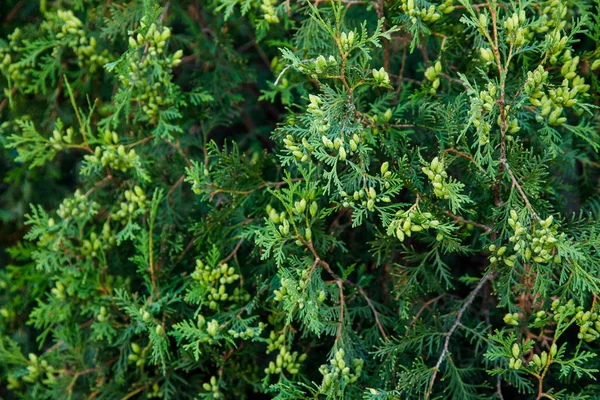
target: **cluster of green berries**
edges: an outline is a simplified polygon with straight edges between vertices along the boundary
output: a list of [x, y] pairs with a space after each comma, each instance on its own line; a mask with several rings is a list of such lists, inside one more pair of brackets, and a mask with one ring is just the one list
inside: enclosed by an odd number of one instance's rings
[[[74, 194], [73, 197], [64, 199], [57, 211], [58, 216], [64, 220], [68, 220], [71, 218], [81, 218], [96, 214], [100, 207], [98, 203], [94, 201], [90, 201], [86, 195], [82, 193], [80, 189], [77, 189]], [[49, 226], [54, 226], [54, 220], [50, 219], [48, 222]]]
[[[304, 230], [304, 238], [308, 241], [312, 241], [312, 231], [309, 222], [310, 217], [315, 218], [319, 210], [318, 205], [314, 200], [314, 193], [305, 198], [301, 198], [300, 200], [295, 201], [292, 209], [292, 213], [297, 216], [304, 218], [306, 222], [306, 227]], [[291, 225], [287, 218], [287, 213], [284, 211], [278, 213], [271, 205], [267, 205], [266, 210], [270, 221], [271, 221], [277, 226], [278, 232], [281, 236], [285, 237], [289, 235]], [[300, 245], [303, 243], [298, 239], [296, 244]]]
[[521, 358], [521, 350], [520, 346], [516, 343], [514, 343], [511, 348], [511, 356], [509, 360], [509, 368], [511, 369], [518, 370], [522, 368], [523, 362]]
[[[280, 302], [290, 298], [291, 294], [293, 298], [298, 298], [297, 302], [300, 309], [304, 309], [304, 299], [298, 294], [304, 293], [310, 284], [311, 272], [307, 269], [300, 269], [296, 271], [299, 277], [298, 282], [290, 278], [281, 278], [281, 285], [279, 289], [274, 290], [274, 301]], [[317, 309], [319, 304], [324, 302], [326, 298], [326, 293], [322, 290], [318, 293], [317, 299], [318, 303], [314, 305]], [[308, 300], [309, 305], [313, 305], [314, 302], [310, 300]]]
[[212, 319], [207, 322], [205, 318], [202, 314], [198, 314], [197, 319], [197, 327], [200, 329], [205, 330], [207, 336], [201, 336], [199, 339], [200, 342], [204, 342], [210, 345], [217, 344], [218, 337], [221, 331], [221, 327], [216, 319]]
[[280, 224], [282, 221], [286, 219], [286, 213], [287, 212], [283, 211], [279, 214], [271, 205], [267, 205], [266, 207], [266, 211], [269, 218], [272, 222], [276, 224]]
[[22, 386], [21, 382], [17, 377], [13, 376], [8, 376], [7, 380], [7, 384], [6, 388], [10, 391], [17, 391], [22, 388]]
[[220, 390], [217, 378], [216, 376], [211, 376], [211, 377], [209, 381], [202, 384], [204, 390], [210, 393], [213, 399], [220, 399], [224, 397], [223, 393]]
[[283, 140], [285, 148], [290, 151], [297, 161], [302, 162], [307, 162], [310, 158], [311, 155], [314, 150], [313, 146], [309, 144], [307, 138], [302, 138], [301, 143], [296, 143], [292, 135], [287, 135]]
[[586, 85], [583, 76], [578, 75], [577, 70], [579, 63], [579, 57], [577, 56], [573, 57], [570, 50], [564, 52], [562, 59], [563, 65], [561, 68], [561, 73], [565, 78], [562, 83], [562, 87], [571, 88], [570, 96], [562, 99], [557, 98], [562, 95], [560, 93], [553, 95], [551, 89], [549, 92], [550, 97], [558, 103], [563, 105], [566, 107], [572, 107], [576, 104], [575, 95], [586, 95], [590, 87], [587, 83]]
[[541, 110], [539, 114], [540, 119], [547, 117], [549, 125], [561, 125], [566, 122], [567, 118], [562, 115], [563, 111], [563, 107], [571, 107], [577, 103], [577, 99], [575, 98], [578, 92], [577, 88], [569, 89], [569, 84], [567, 79], [565, 79], [562, 86], [555, 89], [550, 89], [548, 95], [544, 95], [539, 101]]
[[[440, 19], [441, 15], [433, 4], [426, 8], [420, 8], [415, 4], [415, 0], [402, 0], [401, 8], [404, 13], [410, 18], [412, 23], [416, 24], [419, 18], [425, 22], [434, 22]], [[447, 13], [453, 11], [452, 1], [449, 2], [445, 1], [443, 10]]]
[[240, 279], [240, 275], [236, 273], [234, 268], [225, 263], [219, 265], [214, 267], [204, 263], [202, 260], [196, 260], [196, 267], [191, 276], [202, 288], [206, 294], [206, 300], [210, 309], [216, 311], [219, 307], [219, 303], [228, 300], [229, 296], [226, 285], [231, 284]]
[[[314, 218], [317, 214], [318, 210], [318, 204], [314, 201], [311, 202], [309, 207], [307, 201], [304, 197], [299, 200], [294, 202], [293, 212], [298, 215], [303, 216], [308, 209], [310, 216]], [[271, 210], [268, 210], [270, 216], [274, 211], [271, 207]]]
[[508, 33], [507, 38], [507, 42], [517, 48], [522, 47], [526, 42], [532, 38], [533, 34], [528, 27], [523, 27], [526, 21], [526, 15], [524, 10], [520, 10], [517, 14], [517, 12], [514, 13], [504, 21], [504, 27]]
[[[396, 214], [396, 218], [387, 226], [387, 234], [390, 236], [396, 236], [402, 243], [406, 237], [411, 237], [413, 232], [420, 232], [427, 229], [436, 227], [440, 224], [438, 220], [434, 219], [432, 214], [428, 212], [422, 213], [417, 207], [413, 207], [406, 211], [399, 210]], [[437, 240], [442, 240], [442, 234], [438, 232]]]
[[[292, 298], [296, 301], [298, 308], [302, 310], [305, 306], [305, 300], [302, 294], [306, 292], [310, 282], [310, 271], [306, 270], [298, 271], [299, 277], [298, 281], [288, 278], [281, 278], [281, 285], [279, 289], [274, 290], [274, 300], [278, 302], [286, 301]], [[313, 306], [318, 309], [320, 304], [322, 304], [326, 298], [326, 292], [322, 290], [318, 293], [316, 305], [312, 299], [307, 302], [309, 306]]]
[[440, 79], [439, 77], [442, 71], [442, 63], [438, 60], [432, 65], [428, 67], [425, 71], [425, 78], [431, 83], [431, 87], [429, 90], [430, 94], [435, 95], [440, 85]]
[[579, 56], [573, 57], [570, 50], [566, 50], [564, 53], [562, 58], [563, 64], [561, 68], [561, 73], [565, 79], [569, 80], [573, 80], [578, 76], [577, 72], [577, 68], [579, 64]]
[[314, 64], [315, 73], [320, 74], [324, 73], [327, 69], [337, 65], [337, 61], [335, 57], [331, 56], [327, 59], [322, 55], [320, 55], [315, 59]]
[[104, 134], [105, 145], [96, 147], [93, 155], [86, 155], [85, 160], [91, 163], [100, 163], [104, 168], [108, 168], [112, 170], [124, 172], [131, 169], [138, 168], [141, 164], [140, 160], [134, 149], [126, 150], [124, 146], [118, 144], [119, 140], [118, 136], [116, 132], [107, 131]]
[[348, 51], [351, 49], [355, 42], [355, 32], [353, 31], [349, 31], [348, 33], [344, 32], [343, 31], [340, 35], [340, 44], [343, 50]]
[[290, 231], [290, 224], [287, 218], [287, 215], [284, 211], [278, 214], [275, 210], [275, 213], [272, 208], [271, 210], [267, 210], [270, 219], [277, 227], [279, 234], [284, 237], [289, 235]]
[[[371, 131], [373, 135], [377, 135], [379, 132], [379, 128], [376, 124], [381, 124], [385, 125], [392, 119], [393, 113], [392, 109], [386, 109], [386, 111], [382, 113], [376, 113], [367, 117], [372, 123], [370, 127]], [[352, 140], [350, 144], [352, 147]]]
[[434, 193], [438, 198], [443, 199], [449, 199], [450, 195], [449, 184], [448, 179], [448, 175], [444, 168], [444, 164], [442, 160], [441, 162], [438, 157], [435, 157], [429, 165], [422, 167], [422, 170], [427, 176], [432, 183], [434, 189]]
[[201, 194], [206, 186], [210, 186], [210, 172], [207, 167], [194, 169], [199, 172], [199, 175], [193, 179], [192, 184], [192, 191], [197, 195]]
[[280, 349], [285, 346], [285, 335], [281, 334], [279, 335], [274, 332], [276, 331], [271, 331], [268, 338], [267, 339], [267, 347], [266, 354], [270, 354], [270, 353]]
[[386, 87], [390, 86], [390, 80], [389, 75], [382, 66], [379, 70], [376, 69], [372, 69], [372, 74], [375, 81], [379, 86]]
[[597, 340], [600, 336], [600, 321], [598, 313], [596, 312], [579, 310], [575, 316], [576, 323], [578, 324], [580, 329], [578, 335], [578, 339], [582, 340], [586, 342], [591, 342]]
[[547, 80], [548, 76], [548, 71], [545, 70], [541, 64], [533, 71], [527, 71], [527, 79], [524, 86], [524, 91], [529, 95], [529, 99], [532, 105], [538, 107], [542, 105], [540, 100], [544, 95], [543, 87]]
[[279, 19], [276, 14], [276, 11], [274, 5], [278, 2], [275, 0], [263, 0], [261, 6], [261, 10], [265, 13], [264, 16], [265, 21], [266, 21], [270, 24], [277, 24], [279, 23]]
[[[9, 44], [8, 47], [0, 47], [0, 71], [9, 78], [14, 85], [19, 88], [25, 87], [28, 81], [30, 73], [27, 69], [23, 69], [22, 65], [14, 61], [14, 60], [10, 53], [11, 51], [17, 53], [22, 49], [19, 46], [20, 40], [22, 36], [22, 31], [20, 28], [16, 28], [13, 33], [8, 35]], [[10, 89], [8, 86], [4, 88], [4, 96], [9, 97]]]
[[564, 303], [559, 299], [555, 299], [551, 304], [551, 310], [555, 313], [552, 317], [555, 323], [559, 323], [565, 321], [579, 313], [584, 311], [582, 306], [576, 306], [572, 299]]
[[504, 317], [503, 319], [506, 324], [515, 326], [519, 325], [519, 314], [516, 312], [512, 313], [507, 313]]
[[[506, 136], [506, 140], [509, 141], [513, 140], [513, 135], [520, 131], [520, 127], [518, 118], [512, 117], [507, 117], [506, 125], [505, 130]], [[497, 125], [502, 129], [502, 120], [501, 115], [498, 115], [497, 120]], [[511, 109], [509, 105], [505, 105], [505, 113], [508, 114]]]
[[[322, 118], [324, 115], [324, 110], [320, 107], [323, 103], [323, 101], [320, 97], [320, 96], [309, 94], [309, 104], [307, 107], [307, 112], [317, 117]], [[329, 128], [325, 129], [322, 128], [322, 131], [326, 130]], [[326, 125], [326, 122], [325, 124], [322, 125]]]
[[277, 336], [274, 332], [271, 332], [268, 342], [267, 350], [267, 354], [279, 350], [279, 352], [276, 357], [275, 361], [270, 361], [268, 367], [263, 371], [268, 375], [281, 374], [284, 370], [293, 375], [298, 373], [302, 363], [307, 358], [306, 354], [299, 355], [297, 351], [291, 352], [285, 345], [284, 335]]
[[307, 210], [310, 217], [315, 218], [318, 212], [318, 204], [314, 200], [310, 202], [310, 206], [308, 206], [308, 202], [304, 197], [299, 200], [294, 202], [294, 206], [292, 210], [295, 215], [305, 218], [306, 222], [306, 227], [304, 231], [304, 236], [307, 241], [312, 241], [312, 231], [309, 225], [309, 219], [307, 215]]
[[[392, 201], [390, 197], [386, 195], [381, 196], [381, 193], [378, 193], [374, 186], [370, 186], [356, 191], [351, 195], [350, 195], [344, 191], [341, 194], [343, 201], [342, 205], [345, 207], [355, 207], [358, 203], [363, 207], [372, 212], [376, 210], [376, 203], [381, 202], [385, 203], [389, 203]], [[387, 171], [390, 175], [391, 175], [391, 171]], [[389, 182], [385, 182], [386, 183], [389, 185]], [[388, 163], [386, 162], [384, 165]]]
[[151, 391], [147, 393], [147, 398], [162, 398], [163, 396], [163, 394], [158, 383], [154, 383], [152, 387], [152, 391]]
[[393, 115], [393, 114], [392, 110], [388, 108], [385, 112], [377, 114], [370, 116], [370, 120], [371, 119], [373, 123], [386, 123], [390, 121]]
[[116, 221], [120, 221], [125, 224], [129, 219], [146, 212], [147, 206], [147, 201], [146, 196], [141, 188], [136, 185], [133, 190], [126, 190], [124, 194], [125, 201], [121, 202], [119, 209], [111, 214], [111, 218]]
[[103, 167], [107, 167], [113, 170], [124, 172], [137, 166], [141, 163], [134, 149], [127, 151], [123, 145], [118, 146], [104, 147], [105, 148], [96, 147], [96, 149], [93, 156], [89, 156], [88, 161], [97, 162], [99, 160]]
[[4, 307], [0, 308], [0, 316], [6, 320], [8, 321], [13, 320], [16, 316], [16, 315], [15, 311]]
[[481, 107], [487, 112], [491, 112], [495, 104], [496, 99], [497, 89], [495, 85], [490, 82], [488, 85], [487, 90], [480, 91], [479, 96], [479, 100], [481, 103]]
[[246, 327], [245, 330], [239, 331], [232, 329], [229, 330], [228, 333], [230, 336], [236, 339], [248, 340], [260, 336], [263, 331], [266, 327], [266, 324], [260, 321], [257, 327]]
[[499, 247], [492, 243], [488, 248], [491, 253], [489, 259], [491, 265], [495, 265], [502, 264], [512, 267], [514, 266], [517, 258], [517, 254], [510, 254], [506, 253], [508, 247], [504, 246]]
[[37, 382], [40, 377], [44, 377], [42, 383], [46, 385], [52, 385], [57, 381], [58, 377], [58, 372], [45, 360], [39, 360], [35, 354], [31, 353], [29, 355], [29, 360], [27, 370], [28, 374], [22, 377], [23, 382], [32, 383]]
[[547, 117], [549, 125], [560, 125], [566, 122], [567, 118], [562, 115], [563, 111], [563, 107], [569, 108], [574, 106], [578, 103], [577, 96], [584, 96], [589, 90], [590, 86], [586, 84], [583, 78], [577, 74], [577, 67], [579, 63], [579, 57], [572, 57], [571, 52], [566, 50], [562, 58], [564, 63], [560, 70], [564, 78], [561, 86], [554, 88], [550, 88], [546, 94], [542, 89], [549, 73], [540, 66], [533, 72], [528, 72], [528, 78], [525, 85], [525, 92], [528, 93], [530, 102], [535, 106], [541, 109], [538, 118], [539, 120]]
[[563, 36], [560, 30], [556, 29], [546, 35], [546, 39], [550, 44], [548, 51], [548, 57], [550, 65], [554, 65], [558, 63], [560, 55], [563, 51], [567, 45], [569, 40], [568, 36]]
[[57, 247], [58, 243], [57, 238], [58, 238], [55, 232], [56, 228], [56, 223], [53, 217], [47, 220], [47, 226], [48, 230], [42, 234], [37, 243], [38, 246], [43, 247]]
[[109, 316], [108, 317], [108, 312], [105, 306], [101, 306], [99, 312], [96, 316], [96, 319], [100, 322], [105, 322], [108, 320]]
[[444, 14], [448, 14], [454, 11], [455, 7], [453, 5], [453, 0], [444, 0], [443, 3], [437, 6], [437, 10], [442, 13]]
[[497, 90], [496, 86], [490, 82], [488, 85], [487, 90], [480, 91], [477, 97], [473, 96], [471, 99], [471, 111], [473, 124], [477, 130], [479, 137], [479, 144], [482, 146], [489, 142], [489, 134], [491, 129], [491, 125], [485, 118], [485, 114], [490, 113], [495, 106]]
[[109, 222], [106, 222], [103, 226], [102, 232], [99, 235], [94, 232], [91, 233], [89, 238], [85, 239], [81, 242], [80, 253], [83, 256], [87, 258], [94, 258], [98, 257], [99, 253], [98, 252], [102, 250], [106, 250], [110, 249], [114, 245], [116, 241], [116, 237], [112, 231]]
[[[171, 35], [171, 30], [167, 27], [160, 28], [153, 22], [145, 33], [138, 32], [136, 38], [129, 37], [129, 45], [132, 50], [141, 49], [141, 60], [138, 52], [132, 57], [128, 66], [127, 75], [119, 75], [120, 79], [126, 87], [132, 87], [138, 91], [135, 100], [142, 104], [142, 109], [151, 120], [157, 116], [162, 106], [170, 104], [171, 100], [160, 95], [162, 86], [168, 82], [170, 70], [181, 63], [183, 54], [182, 49], [169, 56], [165, 54], [166, 44]], [[161, 76], [153, 83], [149, 77], [155, 75], [157, 67], [160, 67]], [[145, 29], [146, 23], [142, 19], [141, 27]]]
[[486, 63], [491, 63], [494, 59], [494, 55], [493, 50], [488, 47], [482, 47], [479, 49], [480, 53], [480, 58]]
[[[587, 342], [591, 342], [600, 338], [600, 315], [594, 310], [583, 311], [585, 309], [581, 306], [576, 306], [572, 299], [564, 303], [560, 299], [556, 299], [551, 303], [551, 308], [554, 313], [552, 319], [557, 323], [565, 322], [569, 325], [573, 320], [579, 327], [578, 339]], [[545, 314], [540, 317], [545, 318]]]
[[[56, 38], [70, 47], [77, 56], [79, 67], [88, 66], [92, 73], [103, 67], [106, 63], [110, 62], [110, 57], [108, 51], [104, 50], [98, 54], [97, 46], [97, 42], [94, 37], [88, 38], [83, 28], [83, 24], [80, 19], [75, 16], [71, 10], [66, 11], [58, 9], [57, 14], [60, 31], [56, 34]], [[59, 47], [54, 49], [53, 55], [58, 55]]]
[[329, 365], [325, 364], [320, 366], [319, 370], [323, 377], [323, 381], [320, 388], [320, 392], [327, 393], [333, 392], [337, 399], [343, 397], [343, 391], [346, 385], [354, 383], [358, 380], [362, 372], [364, 364], [364, 360], [359, 358], [352, 360], [351, 364], [352, 368], [344, 362], [345, 354], [344, 350], [340, 348], [336, 352]]
[[514, 251], [518, 252], [522, 251], [526, 261], [532, 260], [537, 263], [547, 263], [553, 260], [558, 262], [558, 256], [554, 254], [558, 241], [564, 238], [564, 234], [557, 235], [557, 227], [552, 225], [553, 217], [549, 216], [546, 220], [540, 221], [537, 224], [533, 223], [531, 234], [526, 230], [518, 220], [518, 216], [515, 210], [511, 210], [508, 222], [511, 227], [514, 231], [513, 235], [509, 238], [510, 242], [514, 243]]
[[[374, 186], [370, 186], [354, 191], [351, 195], [344, 191], [340, 193], [343, 201], [342, 205], [345, 207], [355, 207], [357, 203], [366, 208], [370, 211], [374, 211], [377, 202], [390, 203], [392, 199], [388, 196], [379, 194]], [[389, 169], [389, 162], [385, 161], [380, 167], [380, 179], [385, 189], [389, 189], [390, 185], [389, 179], [394, 175]]]
[[543, 8], [540, 8], [540, 17], [539, 17], [536, 25], [532, 27], [537, 33], [545, 33], [552, 29], [557, 31], [563, 29], [566, 25], [567, 22], [565, 18], [567, 15], [568, 10], [567, 6], [567, 2], [560, 0], [550, 0], [549, 2], [545, 3]]
[[558, 346], [554, 342], [550, 349], [550, 354], [547, 353], [549, 352], [543, 351], [539, 354], [541, 355], [535, 354], [532, 356], [532, 360], [529, 363], [529, 367], [533, 369], [537, 372], [542, 371], [547, 366], [549, 362], [552, 362], [552, 358], [555, 357], [558, 352]]
[[352, 155], [357, 151], [358, 147], [361, 142], [361, 139], [358, 134], [355, 133], [349, 141], [347, 150], [345, 141], [341, 138], [335, 138], [333, 141], [324, 134], [321, 138], [323, 143], [328, 149], [332, 150], [337, 151], [337, 158], [341, 161], [346, 161], [348, 153]]
[[206, 323], [206, 319], [203, 314], [198, 314], [196, 325], [199, 329], [203, 330], [206, 334], [199, 337], [198, 340], [203, 343], [207, 343], [210, 345], [215, 345], [218, 341], [217, 335], [218, 337], [221, 332], [221, 327], [216, 319], [212, 319]]
[[[287, 212], [283, 211], [279, 213], [270, 205], [267, 205], [266, 210], [270, 220], [277, 226], [278, 231], [281, 236], [288, 236], [290, 233], [290, 224], [287, 218]], [[305, 199], [303, 203], [301, 199], [298, 204], [302, 207], [302, 206], [306, 201]], [[311, 203], [311, 208], [312, 206], [314, 210], [314, 205], [313, 207]], [[311, 240], [310, 238], [306, 240]], [[306, 207], [306, 205], [303, 206]], [[311, 236], [311, 234], [308, 235]]]
[[141, 307], [139, 310], [139, 313], [142, 318], [143, 321], [147, 323], [148, 322], [152, 319], [152, 315], [151, 314], [145, 307]]
[[145, 364], [146, 362], [145, 353], [147, 348], [142, 349], [137, 343], [133, 342], [131, 344], [132, 354], [131, 352], [128, 356], [128, 362], [132, 364], [135, 363], [136, 367], [142, 368]]
[[62, 282], [58, 281], [55, 283], [55, 287], [51, 289], [51, 292], [53, 296], [57, 299], [61, 301], [63, 301], [66, 299], [67, 295], [64, 284]]
[[274, 300], [278, 302], [280, 302], [284, 300], [290, 293], [288, 288], [292, 287], [290, 286], [290, 280], [282, 277], [281, 281], [281, 285], [279, 289], [275, 289], [274, 292]]
[[74, 129], [71, 127], [67, 128], [65, 133], [62, 128], [63, 128], [61, 120], [57, 120], [56, 128], [53, 130], [52, 135], [48, 140], [48, 145], [53, 149], [58, 151], [62, 150], [72, 144], [74, 133]]

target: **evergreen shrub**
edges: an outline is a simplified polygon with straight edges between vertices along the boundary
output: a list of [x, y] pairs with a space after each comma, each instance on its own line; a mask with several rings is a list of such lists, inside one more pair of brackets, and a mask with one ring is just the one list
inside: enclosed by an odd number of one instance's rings
[[372, 0], [3, 0], [0, 9], [0, 250], [0, 398], [11, 399], [599, 399], [600, 333], [600, 137], [599, 133], [600, 3], [590, 0]]

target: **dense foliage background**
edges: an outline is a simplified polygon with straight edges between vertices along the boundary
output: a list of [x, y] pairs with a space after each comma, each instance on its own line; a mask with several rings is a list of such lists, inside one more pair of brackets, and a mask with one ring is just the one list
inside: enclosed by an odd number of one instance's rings
[[600, 267], [600, 138], [599, 134], [600, 2], [584, 0], [458, 2], [413, 0], [342, 1], [214, 0], [3, 0], [0, 15], [0, 398], [48, 399], [306, 399], [599, 399], [598, 370]]

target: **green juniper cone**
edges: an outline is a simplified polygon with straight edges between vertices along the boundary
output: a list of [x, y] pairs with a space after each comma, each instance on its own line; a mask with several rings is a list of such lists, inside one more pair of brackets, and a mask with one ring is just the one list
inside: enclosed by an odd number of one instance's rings
[[298, 1], [270, 0], [4, 0], [0, 9], [0, 266], [0, 398], [11, 399], [600, 399], [600, 199], [600, 3], [591, 0], [497, 1], [440, 0]]

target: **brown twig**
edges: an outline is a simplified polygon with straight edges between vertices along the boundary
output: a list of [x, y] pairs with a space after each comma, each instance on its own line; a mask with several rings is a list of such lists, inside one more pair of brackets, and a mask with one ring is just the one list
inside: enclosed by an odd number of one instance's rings
[[153, 244], [153, 225], [151, 222], [149, 232], [149, 270], [151, 278], [151, 282], [156, 298], [159, 298], [159, 292], [157, 284], [154, 265]]
[[384, 339], [388, 340], [387, 339], [388, 337], [384, 330], [382, 325], [379, 319], [379, 313], [374, 306], [371, 299], [367, 296], [362, 287], [358, 286], [357, 285], [358, 291], [365, 300], [373, 313], [375, 320], [377, 326]]
[[443, 151], [442, 156], [443, 156], [450, 152], [455, 154], [460, 157], [466, 158], [467, 159], [477, 167], [478, 167], [481, 172], [485, 174], [486, 172], [474, 159], [471, 155], [461, 152], [458, 150], [454, 148], [448, 148]]
[[234, 257], [235, 257], [241, 246], [244, 240], [244, 238], [241, 238], [236, 245], [233, 250], [226, 258], [222, 260], [222, 263], [226, 263]]
[[[219, 188], [210, 193], [210, 202], [216, 194], [221, 193], [231, 194], [248, 195], [258, 190], [266, 188], [266, 187], [271, 186], [277, 189], [287, 184], [287, 181], [275, 182], [265, 182], [253, 189], [248, 190], [244, 191], [231, 189], [223, 189]], [[294, 178], [290, 181], [295, 182], [303, 180], [302, 178]]]
[[151, 135], [125, 146], [126, 148], [130, 148], [138, 146], [146, 143], [154, 138], [154, 135]]
[[127, 400], [133, 397], [142, 391], [146, 389], [151, 386], [148, 384], [147, 384], [140, 387], [129, 393], [120, 400]]
[[411, 328], [418, 319], [425, 309], [426, 309], [432, 304], [436, 302], [441, 299], [444, 295], [439, 295], [423, 303], [419, 310], [418, 311], [413, 317], [411, 321], [408, 326], [409, 329], [407, 329], [406, 334], [407, 335], [408, 335], [408, 331]]
[[498, 396], [499, 400], [504, 400], [504, 398], [502, 394], [501, 380], [501, 376], [499, 374], [497, 377], [497, 387], [496, 392]]
[[178, 140], [174, 143], [168, 142], [170, 141], [165, 140], [165, 142], [175, 149], [182, 157], [186, 163], [188, 167], [192, 167], [192, 163], [191, 162], [187, 156], [183, 151], [180, 144], [180, 139], [176, 139]]
[[493, 273], [488, 272], [480, 281], [470, 294], [469, 294], [464, 303], [458, 311], [456, 316], [456, 320], [449, 330], [445, 335], [445, 339], [443, 349], [433, 370], [433, 372], [424, 398], [429, 399], [431, 395], [434, 383], [441, 365], [444, 360], [450, 351], [449, 348], [450, 339], [457, 328], [461, 323], [462, 316], [472, 303], [475, 297], [488, 281], [494, 277]]
[[482, 229], [487, 233], [491, 232], [492, 231], [492, 227], [484, 224], [469, 220], [454, 214], [449, 210], [443, 210], [443, 214], [444, 213], [454, 219], [455, 223], [461, 223], [470, 224], [474, 226], [478, 227]]
[[516, 187], [526, 205], [534, 217], [539, 221], [541, 221], [541, 219], [535, 211], [524, 191], [518, 182], [507, 161], [504, 161], [503, 164], [505, 167], [505, 169], [508, 173], [511, 178], [513, 187]]
[[17, 15], [19, 11], [23, 6], [25, 4], [24, 0], [22, 0], [17, 3], [7, 15], [5, 19], [5, 22], [11, 22], [13, 18]]
[[402, 88], [403, 82], [405, 65], [406, 61], [407, 50], [408, 44], [408, 40], [404, 40], [403, 52], [400, 70], [398, 76], [397, 83], [396, 96], [396, 100], [397, 100], [400, 94]]
[[96, 190], [107, 182], [113, 179], [113, 175], [109, 174], [106, 176], [101, 180], [96, 183], [93, 187], [88, 190], [85, 194], [86, 197], [93, 193]]
[[179, 179], [172, 185], [167, 194], [167, 197], [171, 197], [170, 196], [184, 180], [186, 176], [186, 174], [182, 174]]
[[73, 373], [73, 378], [67, 388], [67, 392], [69, 395], [69, 399], [71, 398], [75, 384], [78, 378], [83, 375], [99, 371], [103, 369], [117, 361], [120, 357], [115, 357], [102, 366], [91, 368], [81, 371]]
[[[379, 318], [379, 313], [374, 306], [372, 300], [367, 296], [362, 287], [351, 281], [342, 278], [335, 273], [331, 268], [328, 263], [321, 259], [314, 248], [312, 242], [307, 242], [301, 236], [297, 237], [304, 243], [311, 252], [315, 258], [315, 261], [310, 273], [310, 275], [318, 263], [322, 265], [327, 272], [334, 278], [334, 282], [337, 284], [340, 291], [340, 315], [344, 313], [343, 306], [344, 301], [343, 288], [343, 284], [346, 284], [356, 289], [359, 293], [366, 301], [374, 316], [376, 324], [383, 337], [387, 340], [387, 336]], [[336, 336], [336, 342], [342, 334], [339, 330], [342, 326], [343, 319], [341, 316], [340, 320], [340, 324], [338, 327], [338, 333]]]
[[[384, 64], [383, 66], [385, 71], [389, 73], [390, 69], [390, 61], [389, 42], [387, 38], [383, 38], [382, 43], [384, 58]], [[375, 9], [379, 20], [384, 19], [384, 10], [385, 0], [378, 0], [375, 4]], [[387, 31], [387, 26], [385, 22], [383, 24], [383, 31]]]
[[339, 289], [340, 303], [340, 316], [338, 326], [338, 328], [335, 341], [337, 343], [340, 338], [341, 338], [344, 320], [344, 300], [343, 287], [343, 283], [341, 279], [337, 279], [336, 281]]

